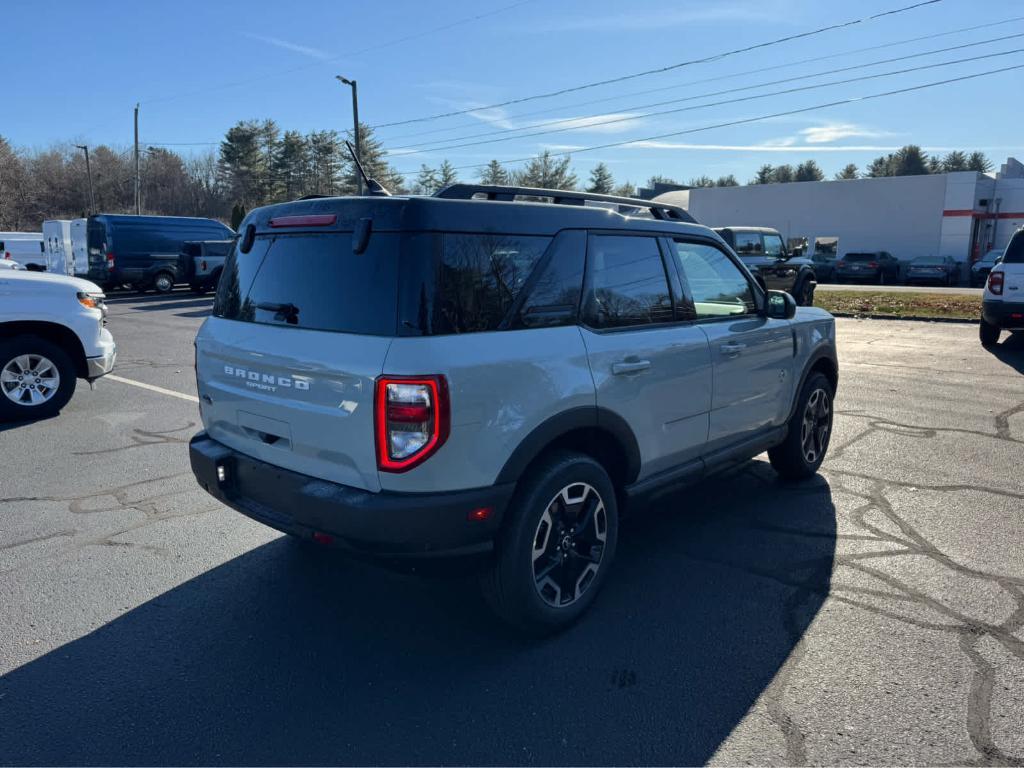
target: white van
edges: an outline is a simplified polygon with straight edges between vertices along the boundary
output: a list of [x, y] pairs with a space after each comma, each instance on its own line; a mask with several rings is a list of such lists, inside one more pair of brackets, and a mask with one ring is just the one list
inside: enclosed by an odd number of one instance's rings
[[0, 232], [0, 258], [16, 260], [25, 268], [43, 271], [46, 267], [46, 255], [42, 232]]
[[74, 276], [74, 268], [71, 237], [71, 220], [45, 220], [43, 224], [44, 247], [47, 259], [47, 272]]
[[73, 270], [72, 274], [79, 276], [85, 276], [89, 272], [87, 226], [88, 218], [77, 218], [70, 221], [70, 235]]

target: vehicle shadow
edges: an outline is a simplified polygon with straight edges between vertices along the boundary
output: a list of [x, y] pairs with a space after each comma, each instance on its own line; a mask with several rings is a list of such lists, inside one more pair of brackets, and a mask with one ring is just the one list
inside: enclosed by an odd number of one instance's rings
[[821, 476], [798, 486], [781, 486], [763, 462], [756, 461], [632, 517], [624, 527], [613, 576], [591, 612], [574, 628], [542, 642], [518, 640], [488, 614], [470, 579], [424, 579], [360, 564], [280, 538], [214, 568], [0, 678], [0, 762], [12, 764], [700, 764], [708, 760], [774, 679], [829, 593], [837, 526], [830, 488]]
[[144, 294], [127, 292], [107, 295], [105, 302], [109, 305], [137, 304], [139, 309], [145, 309], [151, 306], [155, 309], [169, 302], [190, 301], [194, 300], [212, 302], [214, 294], [209, 292], [201, 294], [195, 293], [187, 289], [177, 289], [167, 294], [151, 293]]
[[1015, 370], [1019, 373], [1024, 373], [1024, 332], [1018, 332], [1003, 338], [1002, 342], [993, 347], [989, 350], [997, 359]]

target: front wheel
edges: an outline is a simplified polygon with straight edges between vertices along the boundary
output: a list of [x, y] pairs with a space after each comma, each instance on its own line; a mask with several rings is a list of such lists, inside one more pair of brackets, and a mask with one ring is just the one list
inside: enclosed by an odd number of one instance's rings
[[980, 341], [982, 346], [988, 348], [994, 346], [998, 343], [1001, 331], [999, 326], [989, 323], [982, 317], [980, 321], [979, 334]]
[[170, 273], [164, 272], [160, 272], [155, 277], [153, 281], [153, 286], [156, 292], [160, 294], [166, 294], [171, 292], [174, 287], [174, 278]]
[[614, 488], [604, 468], [589, 456], [571, 452], [559, 452], [552, 455], [524, 478], [508, 510], [508, 518], [498, 543], [494, 561], [480, 579], [484, 597], [498, 616], [521, 631], [531, 635], [548, 634], [567, 627], [581, 616], [594, 600], [609, 570], [616, 548], [618, 524], [617, 506]]
[[24, 421], [45, 418], [55, 415], [67, 404], [74, 392], [76, 385], [75, 370], [71, 359], [63, 349], [50, 341], [36, 336], [26, 335], [0, 344], [0, 422]]
[[810, 278], [804, 278], [799, 284], [794, 292], [794, 297], [798, 306], [813, 306], [815, 286]]
[[814, 475], [823, 461], [829, 445], [832, 430], [834, 389], [826, 376], [818, 371], [810, 375], [801, 390], [797, 405], [789, 422], [787, 437], [782, 443], [768, 451], [771, 465], [784, 480], [800, 480]]

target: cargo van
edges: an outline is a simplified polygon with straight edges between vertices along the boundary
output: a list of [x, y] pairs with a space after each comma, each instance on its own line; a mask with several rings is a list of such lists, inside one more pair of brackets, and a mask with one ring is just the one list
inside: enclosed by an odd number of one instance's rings
[[73, 274], [82, 277], [86, 277], [89, 271], [87, 229], [88, 221], [85, 217], [71, 220], [70, 229], [70, 235], [73, 266]]
[[42, 232], [0, 232], [0, 258], [12, 260], [19, 262], [23, 268], [36, 271], [46, 271], [46, 256]]
[[53, 273], [74, 276], [71, 236], [71, 220], [45, 220], [43, 224], [44, 247], [46, 256], [46, 271]]
[[179, 272], [179, 256], [186, 241], [231, 239], [235, 233], [225, 225], [217, 221], [205, 218], [100, 214], [89, 217], [87, 224], [88, 279], [108, 288], [124, 285], [143, 291], [152, 288], [161, 293], [170, 292], [183, 277]]

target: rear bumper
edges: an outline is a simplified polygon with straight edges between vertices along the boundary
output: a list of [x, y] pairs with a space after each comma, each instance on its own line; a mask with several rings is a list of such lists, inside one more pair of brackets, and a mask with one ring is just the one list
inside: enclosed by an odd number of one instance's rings
[[[373, 493], [292, 472], [234, 451], [201, 432], [190, 440], [190, 461], [198, 483], [218, 500], [251, 518], [283, 532], [309, 539], [318, 532], [334, 537], [334, 543], [355, 552], [378, 557], [427, 558], [454, 557], [482, 554], [490, 551], [515, 484], [443, 493], [409, 494], [386, 492]], [[493, 510], [485, 521], [470, 521], [469, 513], [484, 506]], [[225, 481], [218, 481], [218, 467], [225, 467]]]
[[1015, 330], [1024, 330], [1024, 302], [982, 301], [982, 317], [988, 323], [1004, 329]]

